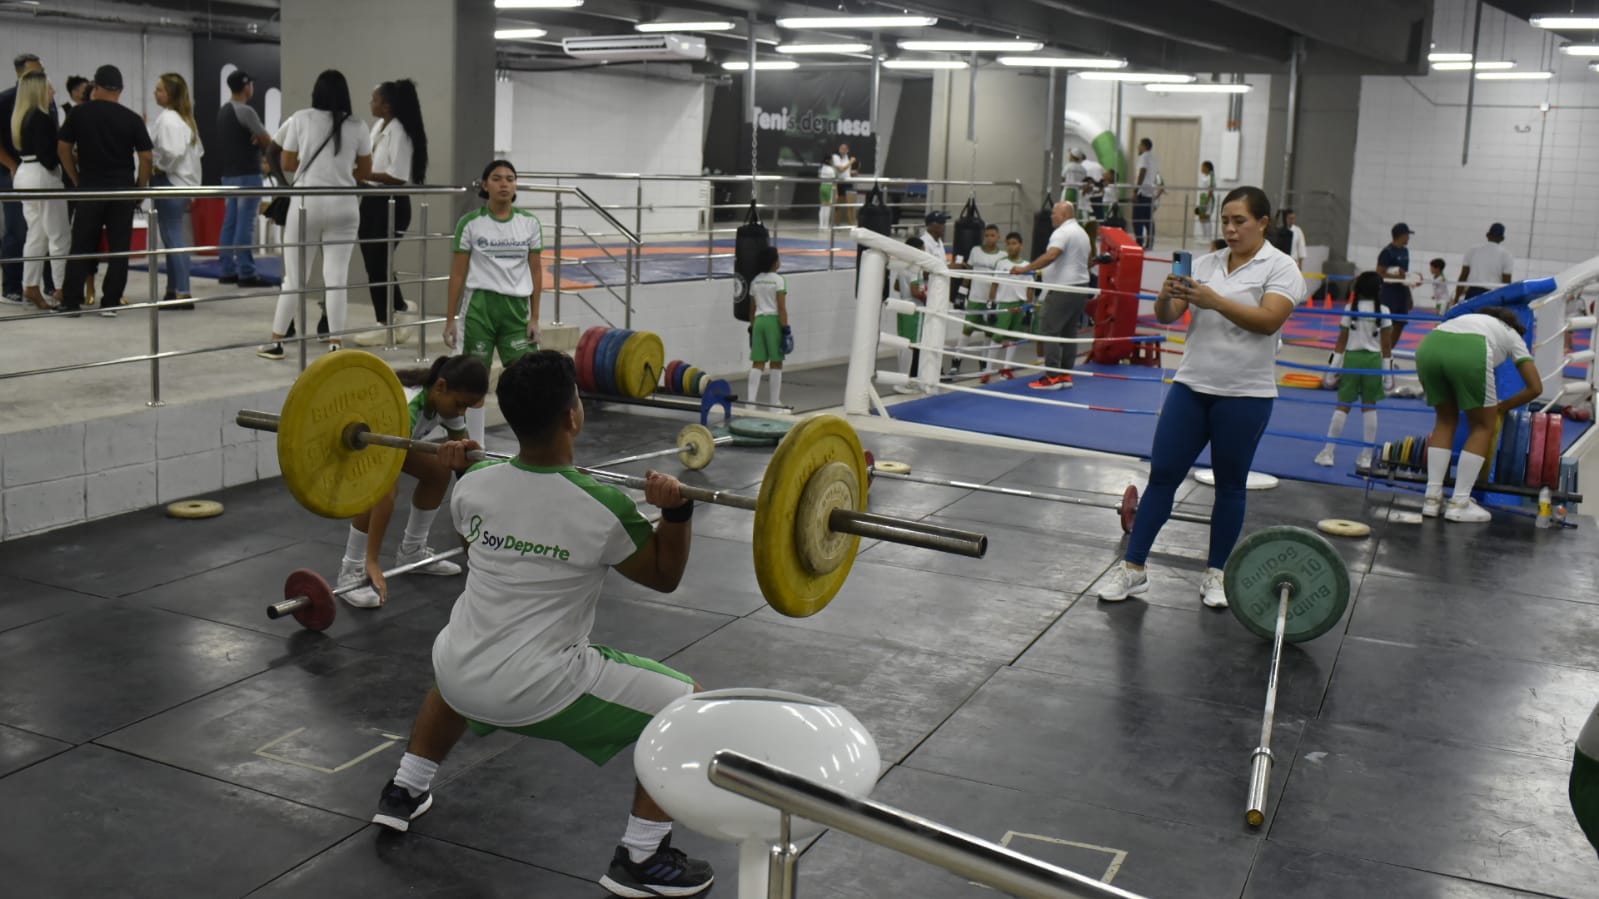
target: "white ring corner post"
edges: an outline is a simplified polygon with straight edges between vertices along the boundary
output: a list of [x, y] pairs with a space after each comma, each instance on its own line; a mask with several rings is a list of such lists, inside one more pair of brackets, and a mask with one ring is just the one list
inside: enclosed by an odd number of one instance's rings
[[856, 314], [843, 403], [847, 415], [868, 415], [871, 410], [871, 383], [876, 366], [879, 333], [881, 326], [881, 286], [887, 274], [887, 257], [881, 249], [863, 249], [858, 272]]
[[923, 394], [932, 395], [938, 392], [942, 367], [943, 352], [949, 323], [943, 316], [951, 310], [950, 297], [951, 278], [945, 265], [940, 264], [927, 271], [929, 283], [926, 300], [927, 314], [923, 316], [918, 342], [922, 347], [917, 376]]

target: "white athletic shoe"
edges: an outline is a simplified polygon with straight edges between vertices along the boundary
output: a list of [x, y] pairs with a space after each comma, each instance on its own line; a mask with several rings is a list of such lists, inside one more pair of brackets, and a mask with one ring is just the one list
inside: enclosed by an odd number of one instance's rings
[[[454, 562], [447, 559], [441, 559], [415, 569], [409, 573], [439, 576], [452, 576], [460, 574], [462, 570], [460, 566]], [[412, 551], [408, 551], [402, 546], [396, 553], [396, 567], [407, 565], [435, 555], [435, 551], [424, 545]]]
[[1211, 608], [1224, 608], [1228, 606], [1224, 585], [1224, 572], [1220, 569], [1208, 568], [1201, 584], [1201, 598], [1204, 605]]
[[1333, 447], [1329, 446], [1323, 448], [1314, 459], [1315, 464], [1325, 467], [1332, 467], [1335, 463], [1335, 452]]
[[1422, 515], [1427, 518], [1436, 518], [1440, 516], [1442, 510], [1443, 498], [1441, 491], [1436, 495], [1429, 493], [1425, 495], [1422, 510]]
[[1368, 449], [1358, 452], [1356, 463], [1357, 468], [1369, 470], [1373, 460], [1373, 452]]
[[1451, 499], [1447, 504], [1444, 514], [1446, 520], [1454, 522], [1476, 523], [1489, 522], [1492, 517], [1490, 512], [1476, 503], [1470, 497], [1464, 497], [1460, 499]]
[[375, 608], [382, 605], [382, 597], [367, 581], [364, 565], [357, 563], [342, 562], [336, 586], [341, 589], [352, 586], [355, 588], [339, 594], [346, 603], [357, 608]]
[[893, 387], [894, 392], [903, 395], [914, 395], [921, 392], [915, 382], [898, 384]]
[[1131, 596], [1144, 594], [1149, 587], [1146, 570], [1130, 568], [1124, 563], [1116, 566], [1102, 578], [1097, 587], [1097, 595], [1100, 600], [1111, 602], [1123, 601]]

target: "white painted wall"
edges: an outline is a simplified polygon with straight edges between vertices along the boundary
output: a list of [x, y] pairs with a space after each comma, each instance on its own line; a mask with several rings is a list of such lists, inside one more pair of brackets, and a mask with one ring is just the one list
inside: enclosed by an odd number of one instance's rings
[[[1599, 77], [1578, 60], [1555, 53], [1559, 39], [1488, 6], [1484, 8], [1480, 59], [1513, 59], [1521, 70], [1554, 70], [1555, 78], [1542, 82], [1475, 81], [1469, 162], [1461, 165], [1468, 72], [1437, 72], [1421, 77], [1366, 77], [1363, 83], [1351, 208], [1350, 257], [1360, 265], [1372, 265], [1394, 222], [1404, 221], [1418, 232], [1411, 240], [1411, 264], [1420, 271], [1434, 255], [1446, 258], [1452, 278], [1465, 251], [1482, 242], [1490, 222], [1503, 222], [1507, 229], [1506, 247], [1518, 258], [1516, 277], [1542, 276], [1599, 253], [1599, 169], [1593, 165], [1599, 146]], [[1432, 41], [1440, 51], [1470, 50], [1470, 4], [1462, 0], [1437, 0]]]
[[[662, 77], [642, 77], [638, 69], [629, 74], [601, 71], [513, 73], [508, 83], [511, 123], [509, 129], [497, 127], [497, 134], [510, 133], [509, 159], [522, 171], [676, 174], [702, 174], [705, 97], [703, 83], [666, 77], [662, 66]], [[648, 233], [693, 231], [699, 228], [709, 190], [704, 182], [644, 182], [644, 204], [659, 207], [642, 213], [642, 227]], [[637, 195], [635, 182], [588, 181], [575, 182], [602, 204], [633, 206]], [[578, 224], [592, 231], [605, 228], [601, 220], [587, 213], [564, 217], [566, 225]], [[631, 209], [617, 216], [631, 228], [635, 222]], [[689, 205], [688, 209], [663, 209], [668, 205]], [[553, 221], [549, 214], [540, 215], [547, 222]]]
[[[66, 80], [71, 74], [93, 78], [95, 69], [104, 64], [116, 65], [123, 74], [125, 88], [121, 103], [153, 118], [159, 112], [152, 95], [157, 76], [167, 72], [176, 72], [192, 83], [193, 75], [192, 39], [188, 34], [154, 33], [142, 35], [138, 30], [76, 22], [70, 24], [20, 21], [8, 18], [3, 21], [6, 66], [17, 53], [29, 52], [39, 56], [58, 95], [58, 103], [65, 99]], [[0, 79], [10, 85], [10, 70]]]

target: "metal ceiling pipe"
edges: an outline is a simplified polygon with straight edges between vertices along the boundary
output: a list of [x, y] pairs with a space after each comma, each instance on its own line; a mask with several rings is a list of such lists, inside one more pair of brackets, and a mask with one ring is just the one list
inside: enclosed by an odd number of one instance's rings
[[58, 20], [132, 29], [140, 28], [183, 34], [214, 32], [229, 36], [240, 36], [276, 40], [279, 36], [277, 20], [264, 17], [260, 19], [204, 14], [187, 14], [175, 11], [171, 14], [157, 14], [141, 12], [134, 7], [114, 14], [104, 13], [105, 5], [74, 3], [69, 1], [52, 3], [49, 7], [0, 8], [0, 18], [16, 19], [42, 22]]
[[1290, 205], [1288, 200], [1295, 147], [1295, 137], [1297, 129], [1298, 97], [1300, 82], [1300, 58], [1304, 51], [1304, 37], [1296, 34], [1291, 41], [1291, 54], [1289, 62], [1289, 77], [1283, 166], [1282, 170], [1278, 203], [1279, 208], [1285, 208]]
[[1472, 121], [1475, 80], [1475, 64], [1478, 59], [1483, 9], [1484, 4], [1483, 0], [1478, 0], [1476, 5], [1471, 52], [1473, 69], [1467, 83], [1467, 93], [1461, 166], [1467, 165], [1469, 157], [1469, 145]]

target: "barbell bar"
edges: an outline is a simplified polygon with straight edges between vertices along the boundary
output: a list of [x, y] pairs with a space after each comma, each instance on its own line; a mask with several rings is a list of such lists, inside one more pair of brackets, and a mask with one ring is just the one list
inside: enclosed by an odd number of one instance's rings
[[1260, 741], [1252, 755], [1248, 806], [1246, 812], [1246, 822], [1254, 828], [1263, 824], [1271, 773], [1274, 761], [1271, 745], [1278, 688], [1280, 663], [1286, 627], [1287, 610], [1294, 591], [1290, 583], [1279, 584], [1278, 616], [1274, 637]]
[[[336, 615], [336, 607], [332, 599], [372, 584], [368, 577], [347, 586], [329, 589], [324, 579], [304, 568], [292, 573], [286, 585], [286, 598], [267, 607], [267, 618], [275, 620], [291, 614], [307, 629], [321, 631], [330, 625]], [[385, 580], [462, 554], [465, 547], [456, 547], [383, 572]], [[308, 580], [305, 575], [313, 577], [314, 581]]]
[[[977, 558], [986, 555], [987, 537], [979, 533], [875, 513], [838, 508], [829, 512], [827, 526], [834, 532]], [[436, 455], [442, 444], [374, 432], [365, 422], [354, 422], [344, 427], [342, 439], [345, 446], [353, 450], [377, 447]], [[679, 487], [684, 499], [756, 512], [759, 508], [759, 498], [717, 489], [703, 488], [685, 484]], [[596, 480], [642, 491], [647, 483], [644, 477], [575, 465], [576, 470]], [[243, 428], [275, 432], [279, 430], [280, 416], [255, 410], [242, 410], [236, 414], [236, 423]], [[468, 452], [468, 458], [473, 461], [510, 459], [509, 455], [480, 450]], [[674, 449], [654, 454], [664, 455], [678, 451]]]

